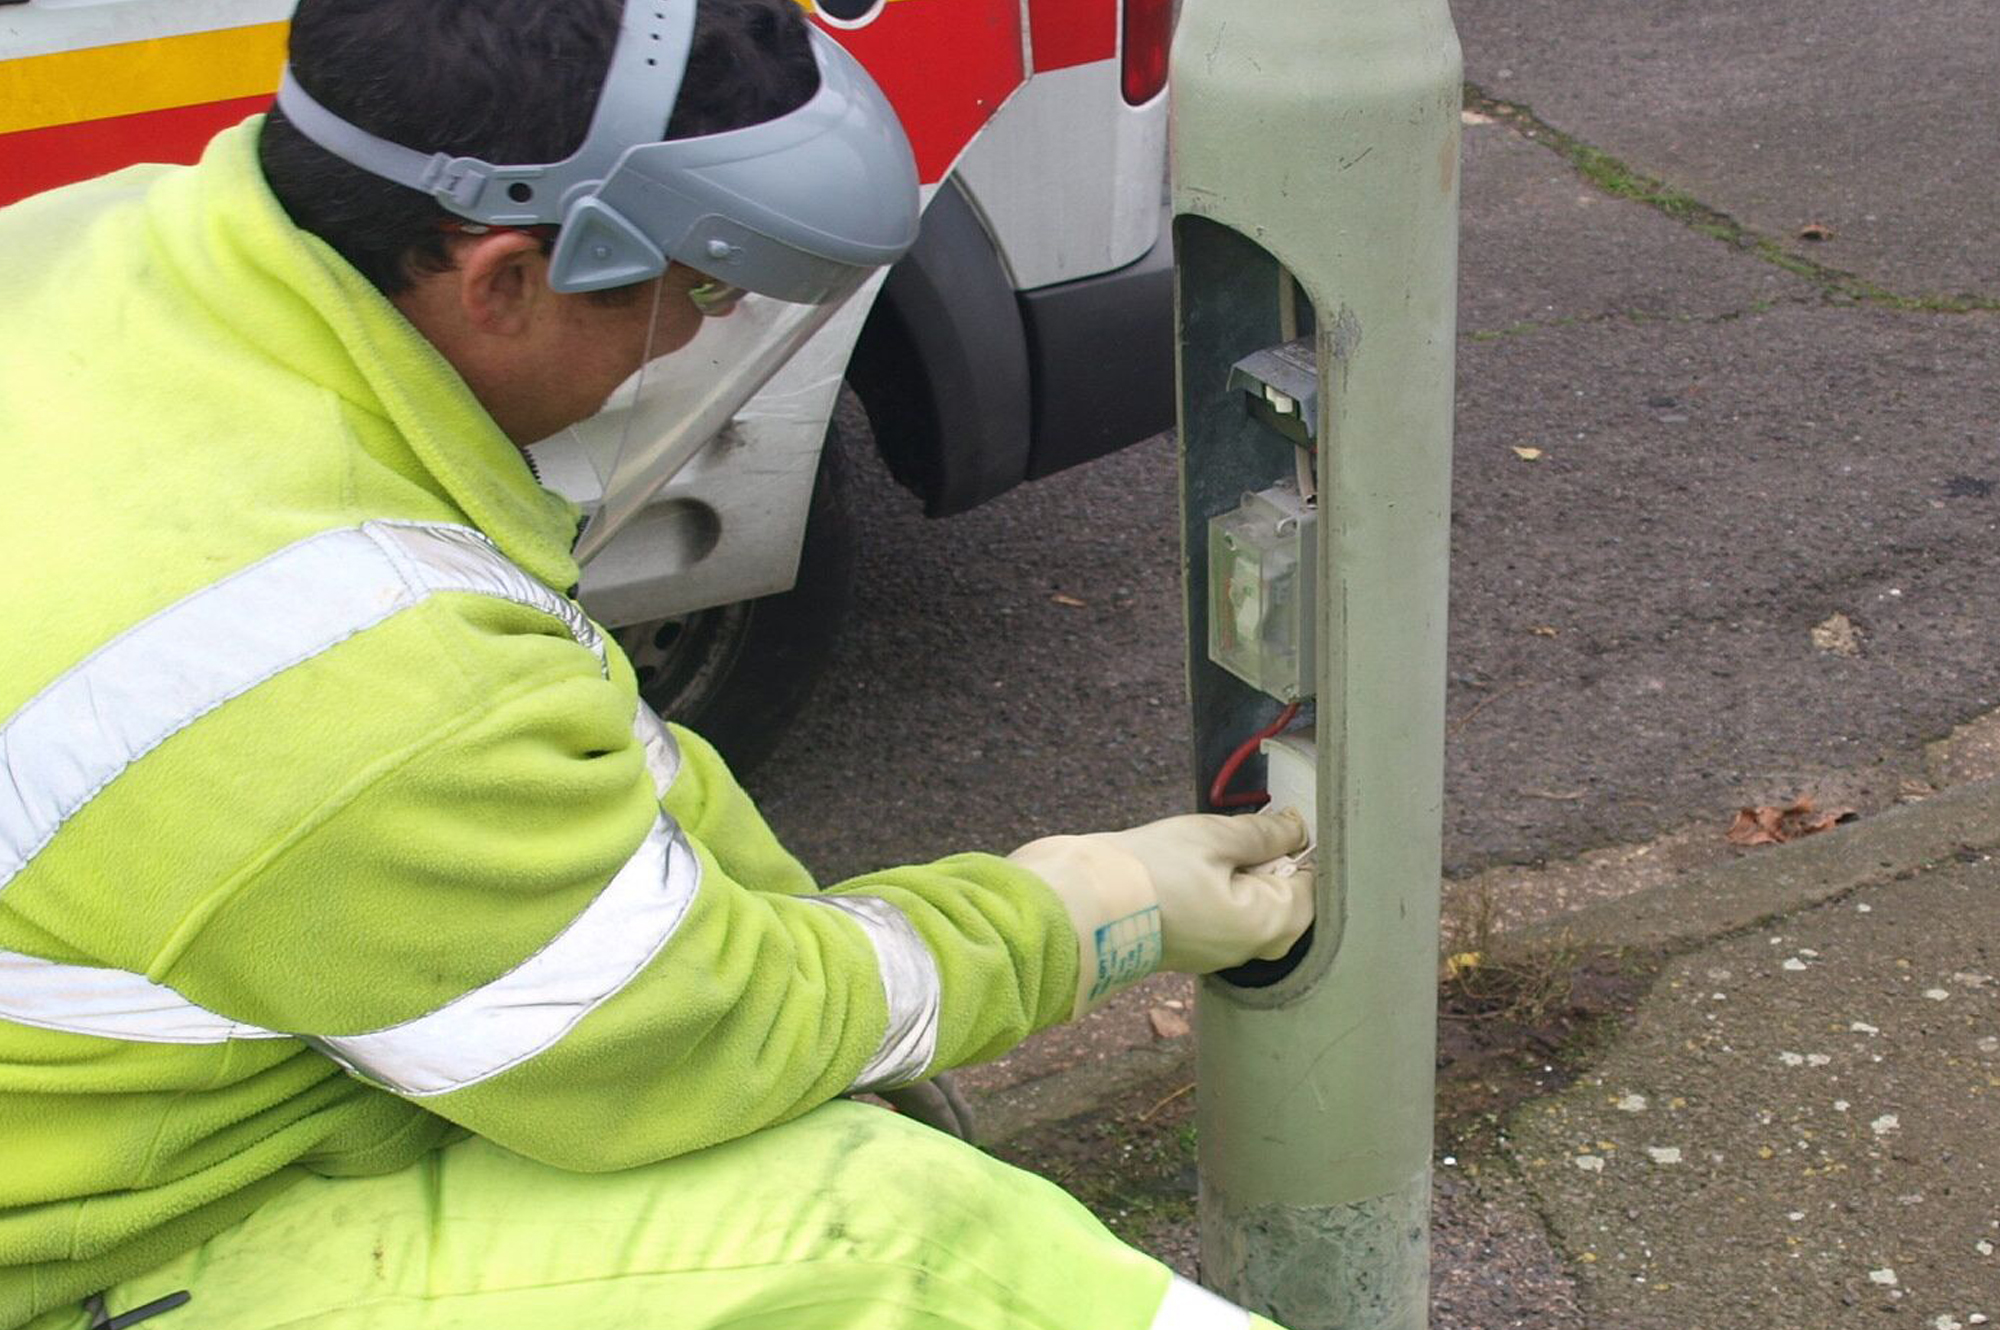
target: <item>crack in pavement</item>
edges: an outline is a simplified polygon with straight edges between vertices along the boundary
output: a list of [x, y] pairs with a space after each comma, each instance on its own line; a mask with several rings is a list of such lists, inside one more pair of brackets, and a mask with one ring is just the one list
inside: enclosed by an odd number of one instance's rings
[[1788, 250], [1777, 238], [1759, 231], [1664, 180], [1641, 171], [1621, 159], [1546, 122], [1527, 105], [1494, 97], [1469, 80], [1464, 85], [1464, 107], [1503, 123], [1563, 158], [1584, 180], [1606, 194], [1648, 206], [1695, 231], [1814, 283], [1829, 301], [1908, 311], [1960, 314], [2000, 311], [2000, 297], [1976, 293], [1908, 295], [1890, 290], [1860, 275], [1817, 262]]

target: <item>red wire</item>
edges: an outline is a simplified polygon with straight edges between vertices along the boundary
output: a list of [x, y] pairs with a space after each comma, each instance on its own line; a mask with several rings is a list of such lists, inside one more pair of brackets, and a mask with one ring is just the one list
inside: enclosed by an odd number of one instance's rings
[[1301, 702], [1292, 702], [1269, 727], [1251, 736], [1232, 753], [1219, 770], [1209, 789], [1209, 804], [1216, 808], [1235, 808], [1262, 807], [1270, 801], [1269, 792], [1259, 791], [1227, 794], [1227, 788], [1243, 764], [1259, 747], [1262, 742], [1281, 733], [1295, 720], [1301, 709]]

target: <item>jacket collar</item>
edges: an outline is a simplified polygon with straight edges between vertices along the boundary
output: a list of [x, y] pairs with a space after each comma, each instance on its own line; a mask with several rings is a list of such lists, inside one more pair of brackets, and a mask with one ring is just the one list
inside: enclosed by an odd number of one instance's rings
[[325, 243], [294, 225], [269, 189], [256, 158], [261, 115], [214, 138], [197, 169], [204, 236], [197, 253], [212, 272], [193, 274], [233, 298], [252, 300], [265, 352], [342, 397], [355, 409], [386, 420], [437, 491], [508, 556], [537, 579], [558, 590], [574, 587], [580, 573], [571, 551], [580, 510], [538, 483], [522, 455], [481, 406], [458, 373], [384, 296]]

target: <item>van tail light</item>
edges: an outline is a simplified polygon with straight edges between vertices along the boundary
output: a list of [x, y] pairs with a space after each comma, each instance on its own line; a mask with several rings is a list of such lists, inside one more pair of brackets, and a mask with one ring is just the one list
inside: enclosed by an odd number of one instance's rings
[[1164, 88], [1167, 82], [1175, 0], [1123, 0], [1123, 92], [1127, 103], [1136, 106], [1151, 102]]

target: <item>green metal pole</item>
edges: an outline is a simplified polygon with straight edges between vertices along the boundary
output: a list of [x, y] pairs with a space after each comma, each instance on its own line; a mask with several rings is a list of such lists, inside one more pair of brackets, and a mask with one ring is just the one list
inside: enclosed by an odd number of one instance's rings
[[[1278, 704], [1207, 660], [1207, 522], [1251, 492], [1292, 476], [1317, 491], [1316, 742], [1319, 923], [1296, 966], [1265, 988], [1211, 979], [1199, 997], [1199, 1133], [1203, 1280], [1230, 1298], [1295, 1329], [1417, 1330], [1428, 1322], [1429, 1230], [1461, 72], [1459, 48], [1445, 0], [1184, 0], [1173, 56], [1173, 192], [1179, 260], [1183, 487], [1197, 765], [1204, 785], [1225, 754], [1272, 715]], [[1312, 463], [1300, 473], [1298, 445], [1248, 408], [1230, 369], [1250, 354], [1292, 340], [1318, 357]]]

